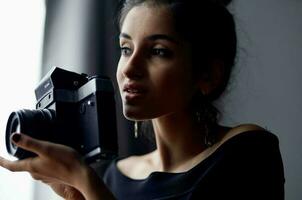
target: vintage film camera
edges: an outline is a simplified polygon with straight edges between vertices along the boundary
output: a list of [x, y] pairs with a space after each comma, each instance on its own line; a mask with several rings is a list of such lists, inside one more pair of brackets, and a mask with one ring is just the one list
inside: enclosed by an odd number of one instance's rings
[[41, 81], [35, 91], [35, 95], [37, 100], [36, 106], [36, 110], [23, 109], [11, 113], [8, 120], [6, 130], [6, 146], [8, 153], [20, 159], [35, 156], [33, 153], [17, 147], [9, 140], [13, 132], [18, 132], [23, 133], [35, 138], [65, 145], [72, 147], [82, 155], [89, 164], [100, 159], [111, 159], [117, 155], [118, 150], [114, 90], [112, 83], [108, 78], [97, 76], [89, 76], [68, 71], [60, 68], [54, 67]]

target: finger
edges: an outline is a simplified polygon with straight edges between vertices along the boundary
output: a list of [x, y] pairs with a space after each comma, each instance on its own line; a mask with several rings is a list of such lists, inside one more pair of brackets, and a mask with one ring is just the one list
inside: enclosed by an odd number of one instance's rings
[[22, 171], [29, 171], [30, 168], [32, 168], [30, 162], [32, 162], [32, 158], [30, 158], [22, 160], [16, 161], [12, 161], [2, 158], [0, 160], [0, 166], [7, 169], [7, 170], [15, 172]]
[[49, 146], [48, 142], [36, 139], [33, 138], [27, 135], [19, 133], [14, 133], [11, 137], [11, 141], [16, 145], [21, 148], [32, 152], [37, 154], [38, 155], [47, 154], [47, 150]]

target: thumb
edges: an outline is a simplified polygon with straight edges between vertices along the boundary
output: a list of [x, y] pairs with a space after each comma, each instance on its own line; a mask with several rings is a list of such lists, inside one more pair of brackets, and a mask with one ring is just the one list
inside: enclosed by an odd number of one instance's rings
[[43, 154], [48, 145], [47, 146], [47, 142], [46, 142], [39, 140], [33, 138], [27, 135], [20, 133], [14, 133], [11, 137], [11, 141], [17, 146], [22, 148], [23, 149], [30, 151], [39, 155]]

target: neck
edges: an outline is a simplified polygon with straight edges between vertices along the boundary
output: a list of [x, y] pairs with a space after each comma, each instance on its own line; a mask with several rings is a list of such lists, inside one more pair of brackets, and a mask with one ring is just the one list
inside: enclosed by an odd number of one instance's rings
[[200, 129], [197, 125], [192, 122], [191, 118], [188, 113], [175, 113], [169, 115], [158, 118], [152, 120], [153, 125], [156, 139], [157, 149], [154, 153], [154, 160], [160, 171], [172, 171], [178, 168], [185, 163], [200, 153], [205, 149], [203, 142], [204, 136]]

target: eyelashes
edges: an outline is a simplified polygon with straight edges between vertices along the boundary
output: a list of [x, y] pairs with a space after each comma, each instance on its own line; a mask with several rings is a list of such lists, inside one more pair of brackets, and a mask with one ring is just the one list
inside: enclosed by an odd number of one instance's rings
[[121, 55], [126, 56], [130, 56], [132, 54], [132, 50], [128, 47], [120, 47]]
[[[173, 55], [172, 51], [166, 48], [151, 48], [151, 49], [147, 51], [149, 56], [152, 57], [168, 58], [172, 56]], [[133, 51], [130, 47], [120, 47], [120, 49], [121, 55], [127, 57], [132, 55]]]
[[172, 51], [168, 50], [170, 49], [162, 48], [154, 48], [151, 50], [151, 54], [154, 56], [157, 56], [165, 58], [168, 58], [172, 56]]

